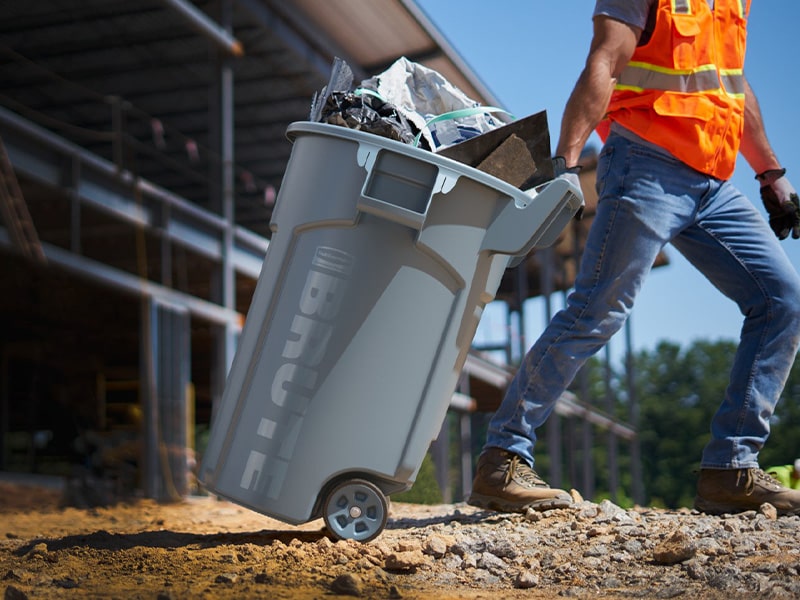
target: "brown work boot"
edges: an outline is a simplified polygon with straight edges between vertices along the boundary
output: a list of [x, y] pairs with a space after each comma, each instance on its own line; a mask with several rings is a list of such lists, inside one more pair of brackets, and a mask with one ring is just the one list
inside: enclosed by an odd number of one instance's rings
[[784, 487], [762, 470], [757, 468], [727, 470], [701, 469], [698, 481], [694, 507], [704, 513], [718, 515], [728, 513], [735, 513], [758, 509], [764, 502], [775, 506], [779, 515], [800, 515], [800, 490], [795, 490]]
[[479, 456], [471, 494], [468, 500], [470, 505], [506, 512], [525, 512], [527, 508], [543, 511], [549, 509], [569, 507], [572, 503], [572, 497], [565, 491], [551, 488], [531, 467], [516, 454], [497, 448], [488, 448]]

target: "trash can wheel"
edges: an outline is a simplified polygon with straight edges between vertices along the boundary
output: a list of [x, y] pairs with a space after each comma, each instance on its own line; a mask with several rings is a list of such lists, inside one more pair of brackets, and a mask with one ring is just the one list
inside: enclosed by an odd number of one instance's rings
[[330, 492], [325, 500], [323, 518], [331, 534], [338, 539], [352, 539], [363, 542], [370, 541], [379, 535], [385, 527], [388, 516], [388, 502], [381, 490], [375, 484], [363, 479], [350, 479], [339, 483]]

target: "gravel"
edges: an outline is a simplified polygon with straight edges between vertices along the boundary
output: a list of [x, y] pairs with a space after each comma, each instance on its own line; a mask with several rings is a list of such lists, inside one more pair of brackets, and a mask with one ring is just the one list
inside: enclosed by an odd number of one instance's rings
[[627, 511], [607, 501], [597, 504], [581, 500], [575, 507], [538, 513], [530, 511], [525, 515], [475, 512], [469, 507], [456, 505], [450, 518], [421, 527], [406, 519], [394, 520], [391, 528], [406, 532], [406, 546], [415, 542], [424, 556], [412, 578], [427, 584], [446, 583], [497, 589], [532, 589], [572, 597], [592, 597], [616, 593], [621, 597], [653, 597], [800, 598], [800, 517], [777, 517], [773, 506], [764, 504], [760, 510], [733, 515], [710, 516], [687, 510], [674, 511], [638, 508]]
[[641, 598], [787, 599], [800, 597], [800, 517], [778, 517], [772, 505], [737, 515], [709, 516], [686, 509], [622, 508], [608, 501], [593, 503], [576, 497], [577, 503], [568, 509], [512, 514], [489, 512], [461, 504], [429, 506], [393, 503], [387, 528], [369, 543], [331, 539], [319, 521], [293, 527], [212, 497], [179, 504], [161, 505], [146, 501], [89, 509], [11, 510], [0, 515], [0, 587], [6, 599], [74, 597], [167, 599], [192, 598], [300, 598], [353, 597], [383, 599], [534, 599], [558, 597], [618, 599]]

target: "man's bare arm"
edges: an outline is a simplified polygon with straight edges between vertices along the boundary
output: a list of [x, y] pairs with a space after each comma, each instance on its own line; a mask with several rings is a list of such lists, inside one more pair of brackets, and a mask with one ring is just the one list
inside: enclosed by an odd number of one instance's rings
[[745, 158], [756, 174], [773, 169], [779, 169], [781, 166], [767, 137], [760, 107], [756, 97], [749, 83], [745, 79], [745, 104], [744, 129], [740, 147], [741, 154]]
[[617, 20], [604, 16], [597, 16], [594, 20], [594, 34], [585, 66], [566, 105], [562, 121], [559, 141], [555, 155], [564, 156], [567, 166], [575, 165], [586, 142], [595, 128], [605, 115], [610, 97], [617, 79], [635, 51], [642, 30]]

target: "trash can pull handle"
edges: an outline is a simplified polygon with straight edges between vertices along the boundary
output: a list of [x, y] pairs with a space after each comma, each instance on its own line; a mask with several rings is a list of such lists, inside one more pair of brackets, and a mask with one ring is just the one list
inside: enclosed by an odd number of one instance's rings
[[[449, 193], [455, 186], [460, 176], [458, 172], [445, 167], [397, 155], [402, 160], [416, 162], [428, 169], [437, 171], [432, 184], [417, 182], [408, 183], [407, 188], [400, 178], [377, 171], [375, 167], [379, 154], [389, 150], [364, 142], [359, 142], [357, 161], [367, 172], [358, 203], [359, 210], [399, 223], [417, 230], [422, 229], [431, 200], [434, 195]], [[389, 192], [379, 196], [370, 192], [382, 178], [392, 181]]]
[[[482, 246], [482, 250], [500, 254], [507, 254], [513, 256], [523, 256], [535, 248], [544, 248], [553, 244], [564, 228], [584, 203], [582, 191], [564, 179], [557, 179], [522, 193], [530, 199], [524, 207], [517, 203], [509, 203], [488, 228]], [[540, 224], [536, 231], [531, 231], [530, 226], [531, 222]], [[526, 214], [525, 218], [520, 217], [523, 210]]]

